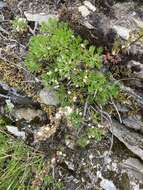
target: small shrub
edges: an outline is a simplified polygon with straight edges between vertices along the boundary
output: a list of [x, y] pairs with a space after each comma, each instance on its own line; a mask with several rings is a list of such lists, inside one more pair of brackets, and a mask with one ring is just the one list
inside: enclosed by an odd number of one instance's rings
[[[93, 46], [90, 46], [87, 41], [83, 41], [79, 36], [74, 36], [73, 32], [66, 23], [60, 22], [50, 19], [48, 23], [41, 24], [40, 30], [40, 34], [33, 36], [30, 42], [29, 51], [25, 59], [25, 63], [30, 71], [41, 77], [45, 86], [51, 87], [56, 89], [57, 93], [61, 99], [61, 106], [65, 106], [69, 105], [75, 108], [80, 107], [81, 110], [87, 99], [90, 104], [106, 104], [110, 98], [116, 96], [118, 92], [118, 89], [116, 85], [109, 81], [109, 75], [103, 74], [100, 70], [102, 66], [102, 51], [99, 47], [98, 49]], [[81, 115], [80, 117], [74, 113], [71, 118], [75, 124], [75, 119], [79, 126], [78, 117], [81, 121]]]

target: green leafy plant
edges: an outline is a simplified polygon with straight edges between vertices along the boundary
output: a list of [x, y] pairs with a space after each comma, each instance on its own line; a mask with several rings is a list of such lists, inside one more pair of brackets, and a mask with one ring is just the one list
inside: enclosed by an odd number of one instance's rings
[[102, 129], [95, 127], [89, 127], [91, 128], [87, 128], [84, 133], [84, 134], [81, 135], [77, 141], [76, 144], [82, 148], [85, 148], [91, 141], [93, 139], [97, 141], [101, 141], [105, 135], [105, 131]]
[[[39, 76], [43, 81], [44, 85], [50, 87], [54, 88], [61, 99], [61, 106], [69, 105], [75, 109], [78, 107], [83, 108], [84, 102], [88, 99], [89, 104], [107, 104], [110, 97], [114, 97], [117, 95], [118, 91], [117, 85], [116, 85], [109, 81], [109, 75], [104, 74], [100, 71], [102, 66], [102, 51], [99, 47], [98, 49], [93, 46], [90, 46], [88, 42], [83, 40], [79, 36], [75, 36], [73, 32], [66, 23], [56, 21], [58, 20], [49, 19], [49, 23], [42, 23], [40, 29], [40, 34], [33, 36], [30, 42], [29, 51], [26, 57], [25, 62], [29, 70]], [[75, 113], [70, 117], [74, 124], [75, 123], [75, 119], [79, 126], [81, 118]]]
[[71, 113], [68, 117], [68, 118], [75, 127], [78, 128], [80, 127], [83, 121], [83, 119], [80, 113], [82, 112], [79, 112], [77, 109], [76, 111]]
[[101, 141], [101, 140], [104, 136], [104, 130], [96, 127], [92, 127], [94, 128], [88, 128], [87, 130], [87, 134], [88, 138], [92, 138], [97, 140], [95, 141]]
[[28, 27], [28, 24], [25, 18], [21, 18], [17, 17], [13, 20], [12, 21], [12, 27], [14, 31], [22, 33], [26, 31], [27, 31]]

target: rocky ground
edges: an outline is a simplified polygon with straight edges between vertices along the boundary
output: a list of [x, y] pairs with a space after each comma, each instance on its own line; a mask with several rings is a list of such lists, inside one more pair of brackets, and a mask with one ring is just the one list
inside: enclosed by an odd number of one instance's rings
[[[10, 121], [6, 128], [8, 132], [16, 137], [21, 138], [29, 145], [43, 152], [50, 164], [50, 174], [57, 180], [61, 180], [64, 185], [63, 189], [70, 190], [96, 190], [100, 189], [111, 190], [139, 190], [143, 189], [143, 142], [142, 138], [143, 130], [143, 63], [143, 31], [143, 3], [140, 1], [117, 1], [108, 0], [104, 1], [100, 0], [95, 1], [69, 0], [65, 1], [59, 0], [49, 1], [35, 0], [31, 1], [23, 0], [19, 1], [15, 0], [9, 0], [5, 1], [0, 1], [0, 98], [0, 116]], [[49, 17], [55, 17], [67, 21], [76, 34], [80, 34], [82, 38], [89, 40], [91, 44], [103, 47], [104, 53], [105, 71], [111, 71], [113, 75], [113, 80], [121, 81], [122, 94], [115, 101], [115, 103], [111, 102], [107, 110], [108, 113], [106, 122], [98, 126], [104, 130], [104, 135], [99, 139], [95, 138], [94, 134], [88, 135], [83, 141], [82, 137], [86, 130], [76, 131], [66, 125], [62, 116], [56, 121], [54, 115], [56, 110], [52, 106], [57, 104], [57, 100], [52, 91], [44, 89], [39, 80], [24, 68], [23, 61], [28, 49], [28, 43], [31, 36], [36, 34], [38, 30], [37, 26], [39, 22], [44, 21], [49, 19]], [[22, 34], [17, 34], [12, 30], [11, 21], [18, 16], [28, 20], [29, 29]], [[108, 109], [112, 104], [115, 111]], [[5, 109], [6, 105], [8, 109]], [[107, 121], [112, 120], [112, 122]]]

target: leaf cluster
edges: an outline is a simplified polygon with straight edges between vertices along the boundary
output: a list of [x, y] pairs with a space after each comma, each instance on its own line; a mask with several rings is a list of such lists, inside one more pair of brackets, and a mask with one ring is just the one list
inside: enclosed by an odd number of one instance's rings
[[42, 23], [40, 29], [40, 34], [32, 37], [29, 47], [29, 51], [25, 60], [25, 63], [31, 72], [39, 75], [42, 79], [45, 86], [51, 87], [56, 89], [57, 93], [61, 99], [61, 105], [69, 105], [74, 106], [80, 105], [81, 108], [84, 104], [86, 99], [92, 104], [106, 104], [111, 96], [116, 96], [118, 91], [117, 86], [110, 82], [109, 81], [109, 76], [104, 73], [104, 74], [100, 71], [102, 66], [102, 49], [89, 45], [88, 41], [82, 40], [80, 36], [75, 36], [73, 32], [66, 23], [61, 22], [51, 19], [49, 19], [48, 23]]

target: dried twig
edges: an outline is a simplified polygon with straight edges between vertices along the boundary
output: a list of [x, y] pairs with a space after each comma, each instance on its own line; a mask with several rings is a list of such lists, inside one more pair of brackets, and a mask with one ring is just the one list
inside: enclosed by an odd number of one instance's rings
[[123, 122], [121, 118], [121, 116], [115, 103], [112, 99], [111, 97], [111, 103], [114, 107], [116, 111], [119, 118], [120, 123], [122, 123]]

